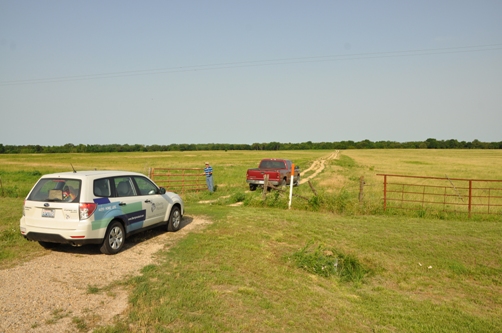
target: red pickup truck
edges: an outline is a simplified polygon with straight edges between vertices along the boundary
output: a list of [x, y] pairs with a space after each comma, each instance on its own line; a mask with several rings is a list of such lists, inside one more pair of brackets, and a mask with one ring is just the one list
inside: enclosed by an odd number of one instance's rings
[[[263, 159], [257, 168], [247, 170], [247, 174], [246, 181], [249, 185], [250, 190], [252, 191], [256, 190], [257, 186], [263, 186], [265, 173], [269, 175], [269, 183], [276, 186], [290, 184], [291, 176], [291, 168], [293, 164], [290, 160], [280, 159]], [[295, 186], [299, 185], [300, 174], [300, 170], [298, 166], [294, 166], [294, 177], [293, 181]]]

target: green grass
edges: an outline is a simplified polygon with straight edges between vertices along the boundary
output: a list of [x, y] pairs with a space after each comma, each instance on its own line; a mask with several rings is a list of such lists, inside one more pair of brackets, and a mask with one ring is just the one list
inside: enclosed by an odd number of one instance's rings
[[5, 198], [0, 198], [0, 254], [0, 269], [12, 266], [17, 264], [21, 261], [30, 259], [38, 256], [43, 255], [44, 251], [42, 251], [37, 243], [25, 241], [21, 235], [19, 229], [19, 220], [22, 214], [23, 199], [17, 198], [3, 197]]
[[[458, 222], [373, 216], [353, 217], [339, 217], [326, 213], [313, 213], [272, 209], [259, 210], [247, 207], [230, 208], [215, 206], [193, 205], [191, 209], [193, 215], [205, 215], [215, 222], [202, 233], [191, 234], [169, 251], [162, 254], [162, 264], [147, 266], [140, 275], [129, 282], [135, 288], [131, 297], [132, 308], [128, 319], [132, 326], [131, 331], [190, 331], [199, 332], [274, 331], [317, 332], [334, 331], [347, 332], [387, 331], [408, 332], [496, 332], [502, 327], [502, 255], [502, 232], [499, 223], [463, 221]], [[351, 258], [364, 272], [363, 278], [345, 279], [337, 274], [325, 275], [298, 265], [297, 257], [314, 265], [332, 257], [325, 250]]]
[[325, 277], [338, 277], [340, 281], [349, 282], [361, 282], [367, 276], [373, 274], [372, 270], [364, 267], [354, 255], [345, 255], [338, 250], [333, 248], [329, 248], [322, 245], [314, 246], [313, 242], [310, 242], [300, 250], [287, 257], [287, 259], [293, 262], [297, 267], [305, 270], [310, 273]]
[[[206, 160], [212, 161], [218, 190], [212, 195], [206, 192], [185, 194], [186, 212], [191, 217], [202, 216], [212, 221], [202, 232], [191, 233], [168, 251], [161, 252], [159, 264], [144, 267], [140, 275], [124, 282], [132, 291], [130, 297], [131, 307], [124, 320], [114, 325], [98, 328], [96, 332], [449, 332], [502, 332], [502, 230], [499, 217], [473, 217], [432, 212], [381, 211], [382, 180], [377, 173], [459, 177], [485, 179], [502, 179], [502, 151], [355, 150], [343, 151], [340, 159], [328, 161], [325, 170], [311, 182], [319, 195], [315, 196], [308, 185], [301, 185], [293, 192], [308, 199], [294, 198], [292, 208], [288, 209], [288, 193], [270, 192], [263, 201], [261, 191], [248, 192], [244, 172], [263, 157], [289, 157], [305, 169], [317, 158], [328, 155], [328, 151], [281, 152], [281, 156], [276, 156], [271, 152], [203, 152], [127, 154], [0, 155], [0, 173], [4, 187], [17, 186], [20, 195], [0, 197], [0, 267], [5, 268], [47, 252], [35, 243], [24, 241], [18, 232], [23, 197], [38, 177], [32, 174], [67, 170], [65, 164], [68, 159], [81, 170], [94, 167], [109, 169], [113, 166], [146, 173], [149, 166], [164, 167], [197, 167]], [[366, 182], [364, 202], [358, 201], [359, 179], [362, 175]], [[100, 292], [89, 285], [87, 293]], [[211, 204], [201, 204], [201, 200], [211, 200]], [[241, 201], [241, 206], [228, 206]]]

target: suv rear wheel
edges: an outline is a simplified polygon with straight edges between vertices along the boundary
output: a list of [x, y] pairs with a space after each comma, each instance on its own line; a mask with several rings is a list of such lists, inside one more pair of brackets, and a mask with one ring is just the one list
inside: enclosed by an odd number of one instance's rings
[[102, 246], [101, 245], [100, 251], [104, 254], [115, 254], [119, 252], [123, 247], [125, 243], [125, 234], [124, 229], [122, 225], [119, 221], [112, 221], [105, 235]]

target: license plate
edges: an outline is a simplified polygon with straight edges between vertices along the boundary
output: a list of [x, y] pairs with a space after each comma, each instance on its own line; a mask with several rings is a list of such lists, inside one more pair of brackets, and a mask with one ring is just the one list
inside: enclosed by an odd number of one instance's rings
[[53, 218], [55, 217], [55, 213], [54, 209], [43, 209], [42, 212], [42, 217]]

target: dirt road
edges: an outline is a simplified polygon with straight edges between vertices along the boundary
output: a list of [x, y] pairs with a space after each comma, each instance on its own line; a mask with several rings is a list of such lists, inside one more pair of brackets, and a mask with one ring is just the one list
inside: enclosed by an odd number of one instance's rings
[[175, 233], [164, 232], [163, 228], [154, 229], [130, 238], [126, 244], [125, 249], [118, 254], [110, 256], [101, 254], [98, 246], [85, 246], [78, 248], [67, 246], [61, 246], [43, 256], [9, 269], [0, 270], [0, 333], [29, 332], [74, 332], [85, 325], [84, 331], [88, 331], [95, 327], [112, 323], [114, 317], [121, 315], [128, 306], [128, 292], [117, 286], [110, 291], [99, 291], [99, 289], [130, 276], [137, 275], [144, 266], [155, 262], [155, 253], [162, 249], [168, 248], [190, 232], [196, 232], [210, 222], [203, 219], [186, 216], [183, 219], [182, 229]]
[[339, 150], [336, 150], [336, 151], [328, 155], [327, 157], [318, 159], [319, 160], [314, 161], [312, 165], [307, 169], [301, 172], [301, 175], [306, 174], [312, 170], [314, 170], [314, 171], [310, 176], [306, 177], [301, 176], [300, 182], [298, 183], [302, 184], [315, 177], [324, 170], [326, 162], [333, 159], [337, 159], [339, 156]]

